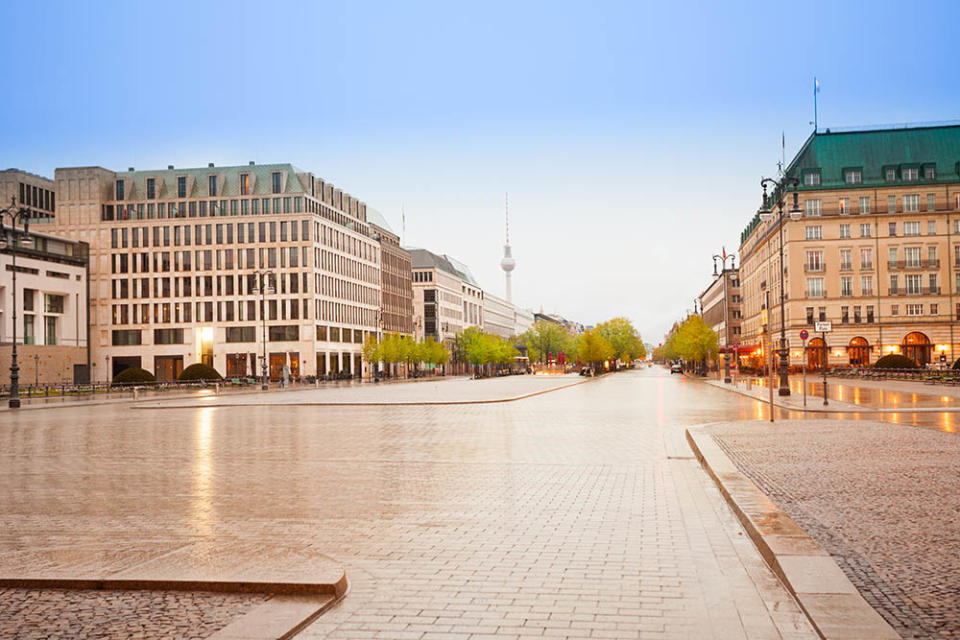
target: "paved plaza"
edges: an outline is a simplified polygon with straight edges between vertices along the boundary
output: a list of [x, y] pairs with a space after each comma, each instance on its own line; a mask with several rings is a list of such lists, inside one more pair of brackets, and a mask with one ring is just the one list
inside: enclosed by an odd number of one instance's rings
[[[2, 573], [69, 575], [96, 567], [111, 576], [143, 566], [161, 568], [165, 577], [251, 563], [251, 574], [279, 563], [290, 571], [323, 572], [331, 562], [345, 569], [352, 591], [299, 636], [309, 638], [479, 638], [488, 637], [811, 638], [815, 636], [791, 597], [768, 569], [682, 438], [685, 426], [724, 419], [763, 418], [763, 409], [754, 401], [655, 369], [623, 373], [515, 402], [451, 406], [317, 406], [288, 404], [286, 393], [261, 394], [272, 402], [239, 407], [141, 408], [129, 404], [24, 411], [5, 415], [0, 476], [3, 522], [0, 557]], [[504, 398], [516, 395], [508, 380], [464, 381], [464, 394], [444, 394], [448, 400], [490, 396], [483, 385], [501, 385]], [[424, 392], [419, 384], [382, 386], [381, 396], [399, 403]], [[580, 381], [576, 379], [516, 379], [520, 389]], [[0, 605], [0, 637], [23, 623]], [[70, 631], [76, 637], [98, 637], [81, 625]]]
[[775, 423], [736, 423], [708, 428], [736, 465], [830, 553], [863, 596], [905, 638], [959, 638], [960, 632], [960, 494], [956, 489], [960, 473], [960, 441], [955, 434], [871, 421], [788, 421]]

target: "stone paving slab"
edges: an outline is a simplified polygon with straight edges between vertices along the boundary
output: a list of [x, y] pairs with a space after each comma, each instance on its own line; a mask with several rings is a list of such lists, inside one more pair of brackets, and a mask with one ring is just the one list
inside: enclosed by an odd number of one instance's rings
[[955, 434], [873, 421], [789, 420], [772, 424], [761, 422], [736, 422], [710, 427], [710, 432], [735, 465], [827, 551], [862, 596], [904, 638], [960, 638], [960, 492], [956, 491], [960, 472], [960, 440]]

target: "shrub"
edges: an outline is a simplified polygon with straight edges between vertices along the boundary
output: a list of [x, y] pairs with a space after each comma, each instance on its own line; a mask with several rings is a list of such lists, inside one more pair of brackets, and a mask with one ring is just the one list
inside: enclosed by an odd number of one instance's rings
[[148, 371], [139, 367], [128, 367], [117, 374], [113, 379], [113, 383], [118, 384], [147, 383], [151, 383], [156, 381], [155, 376]]
[[958, 358], [952, 366], [952, 369], [956, 370], [960, 370], [960, 358]]
[[184, 369], [178, 377], [178, 381], [186, 382], [187, 381], [217, 381], [222, 380], [222, 376], [211, 366], [201, 363], [195, 363]]
[[916, 362], [912, 359], [906, 356], [899, 354], [889, 354], [878, 359], [874, 366], [876, 368], [907, 369], [917, 368]]

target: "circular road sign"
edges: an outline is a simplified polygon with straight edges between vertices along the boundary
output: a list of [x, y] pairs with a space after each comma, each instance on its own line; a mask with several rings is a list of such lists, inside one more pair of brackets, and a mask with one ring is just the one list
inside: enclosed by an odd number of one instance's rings
[[799, 334], [802, 341], [803, 339], [804, 341], [808, 339], [809, 335], [808, 331], [806, 329], [802, 329]]

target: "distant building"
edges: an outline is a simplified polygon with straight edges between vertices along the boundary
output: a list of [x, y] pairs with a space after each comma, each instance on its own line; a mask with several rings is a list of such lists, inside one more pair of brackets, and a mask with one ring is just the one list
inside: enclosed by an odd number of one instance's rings
[[506, 300], [493, 295], [488, 292], [483, 293], [483, 330], [487, 333], [506, 338], [516, 335], [516, 311], [513, 305]]
[[68, 383], [84, 383], [89, 381], [88, 303], [87, 274], [88, 248], [85, 243], [68, 240], [36, 231], [42, 224], [31, 224], [29, 234], [32, 244], [26, 245], [19, 230], [12, 233], [16, 240], [16, 304], [12, 287], [13, 252], [9, 242], [0, 249], [0, 332], [0, 375], [6, 375], [11, 363], [14, 303], [16, 306], [16, 334], [21, 385]]
[[367, 220], [374, 232], [374, 238], [380, 242], [382, 261], [381, 265], [382, 313], [382, 329], [386, 332], [413, 336], [413, 312], [412, 265], [410, 253], [401, 247], [399, 239], [379, 212], [368, 206], [367, 211]]
[[[715, 275], [712, 281], [699, 297], [702, 316], [704, 320], [717, 334], [720, 353], [725, 353], [728, 346], [733, 345], [738, 345], [740, 340], [741, 300], [739, 277], [739, 270], [734, 268], [725, 268], [719, 275]], [[735, 362], [732, 350], [730, 363]]]
[[524, 333], [532, 327], [534, 323], [534, 312], [530, 309], [515, 307], [515, 322], [514, 335], [520, 335]]
[[585, 330], [584, 324], [569, 320], [557, 314], [546, 314], [542, 311], [540, 312], [534, 313], [534, 321], [543, 321], [552, 322], [563, 327], [568, 331], [574, 334], [583, 334]]
[[463, 283], [460, 273], [447, 258], [424, 249], [411, 248], [409, 252], [411, 256], [413, 277], [413, 310], [415, 335], [418, 340], [430, 337], [445, 344], [452, 350], [456, 335], [465, 328], [464, 317]]
[[33, 220], [39, 221], [52, 219], [55, 213], [56, 205], [56, 196], [54, 182], [50, 179], [17, 169], [8, 169], [0, 172], [0, 208], [7, 208], [13, 200], [18, 207], [23, 206], [31, 211]]

